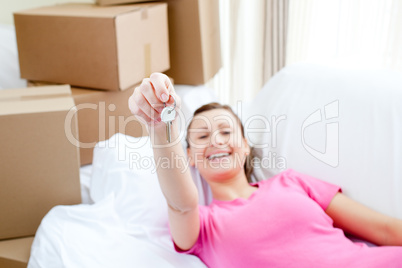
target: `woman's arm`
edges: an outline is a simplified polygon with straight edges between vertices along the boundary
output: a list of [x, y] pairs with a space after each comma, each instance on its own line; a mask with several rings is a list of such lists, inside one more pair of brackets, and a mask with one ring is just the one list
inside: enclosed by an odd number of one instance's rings
[[[154, 148], [154, 154], [155, 162], [160, 161], [164, 163], [168, 163], [168, 165], [158, 165], [157, 172], [160, 186], [168, 204], [169, 221], [171, 234], [177, 246], [183, 250], [186, 250], [192, 247], [198, 238], [200, 226], [198, 211], [198, 193], [187, 164], [187, 160], [180, 142], [173, 145], [169, 145], [165, 148]], [[154, 133], [153, 138], [153, 144], [167, 144], [166, 139], [166, 129], [161, 132]], [[173, 122], [172, 129], [172, 141], [175, 141], [178, 136], [177, 120]]]
[[157, 166], [157, 172], [160, 186], [168, 205], [169, 220], [171, 233], [176, 244], [183, 250], [188, 249], [195, 243], [198, 237], [200, 227], [198, 209], [198, 193], [187, 164], [187, 159], [185, 155], [180, 141], [177, 142], [178, 134], [177, 120], [174, 120], [171, 129], [171, 139], [172, 143], [167, 143], [166, 130], [166, 124], [160, 121], [160, 109], [163, 107], [162, 94], [170, 94], [174, 95], [177, 103], [177, 108], [180, 108], [180, 99], [175, 93], [169, 78], [165, 75], [158, 73], [153, 73], [149, 79], [144, 79], [140, 87], [136, 88], [129, 101], [129, 105], [133, 114], [141, 118], [147, 122], [148, 130], [153, 147], [155, 162]]
[[364, 239], [378, 245], [395, 245], [402, 246], [402, 220], [397, 219], [380, 213], [373, 210], [349, 198], [341, 193], [337, 193], [330, 203], [325, 212], [334, 220], [334, 226], [343, 229], [345, 232]]

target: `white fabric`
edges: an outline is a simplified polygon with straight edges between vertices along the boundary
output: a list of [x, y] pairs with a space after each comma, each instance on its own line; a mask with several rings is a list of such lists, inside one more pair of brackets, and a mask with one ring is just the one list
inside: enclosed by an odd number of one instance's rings
[[[258, 153], [266, 159], [265, 165], [267, 169], [257, 170], [257, 175], [263, 178], [267, 178], [286, 168], [290, 168], [342, 186], [345, 194], [376, 210], [402, 219], [402, 76], [400, 72], [382, 71], [364, 71], [340, 69], [306, 64], [296, 64], [285, 68], [266, 84], [253, 102], [243, 108], [243, 122], [252, 121], [250, 126], [246, 127], [247, 137], [253, 144], [269, 144], [268, 148], [258, 149]], [[273, 116], [277, 118], [286, 117], [278, 122], [275, 130]], [[258, 128], [266, 133], [258, 132], [253, 128]], [[272, 128], [263, 130], [265, 124]], [[264, 117], [266, 121], [260, 120], [251, 120]], [[285, 166], [281, 165], [281, 159], [285, 161]]]
[[28, 267], [173, 267], [205, 267], [197, 257], [188, 255], [183, 255], [175, 252], [167, 230], [161, 230], [150, 238], [144, 233], [139, 233], [135, 235], [130, 235], [125, 232], [124, 224], [115, 209], [116, 201], [113, 195], [109, 196], [98, 203], [91, 205], [61, 206], [53, 208], [42, 221], [31, 249], [31, 256]]
[[14, 26], [8, 25], [0, 24], [0, 85], [0, 89], [19, 88], [26, 87], [26, 80], [20, 78], [20, 74], [19, 67], [17, 46]]
[[28, 267], [201, 267], [206, 267], [196, 256], [180, 254], [175, 252], [169, 233], [166, 203], [159, 186], [155, 170], [151, 145], [148, 137], [134, 138], [118, 133], [106, 141], [98, 143], [94, 151], [93, 169], [90, 190], [91, 199], [96, 203], [92, 205], [84, 204], [73, 206], [58, 206], [52, 209], [43, 220], [37, 232], [31, 251], [31, 256]]
[[81, 193], [82, 203], [85, 204], [92, 204], [94, 203], [90, 196], [90, 186], [92, 170], [92, 164], [88, 164], [80, 167], [80, 175]]
[[106, 141], [99, 142], [94, 149], [93, 170], [90, 191], [91, 199], [96, 203], [106, 198], [110, 195], [115, 196], [116, 211], [120, 218], [124, 220], [128, 234], [136, 231], [140, 228], [146, 227], [147, 228], [155, 227], [160, 228], [167, 227], [167, 206], [163, 195], [160, 189], [156, 172], [156, 166], [153, 157], [153, 152], [149, 137], [135, 138], [118, 133]]

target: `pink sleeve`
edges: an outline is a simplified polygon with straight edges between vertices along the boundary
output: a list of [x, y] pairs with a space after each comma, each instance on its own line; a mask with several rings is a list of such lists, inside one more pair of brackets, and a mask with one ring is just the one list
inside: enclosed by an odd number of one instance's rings
[[308, 175], [302, 174], [290, 169], [287, 171], [289, 176], [295, 180], [303, 189], [308, 195], [308, 196], [319, 204], [323, 210], [327, 210], [326, 209], [337, 192], [342, 192], [342, 189], [338, 186], [324, 181], [310, 176]]
[[187, 250], [183, 250], [181, 249], [177, 246], [172, 237], [172, 241], [174, 245], [174, 250], [175, 248], [176, 252], [182, 253], [191, 254], [198, 256], [200, 254], [200, 250], [202, 246], [203, 240], [205, 236], [205, 222], [208, 216], [208, 209], [210, 209], [206, 206], [200, 206], [199, 204], [199, 211], [200, 227], [200, 231], [199, 236], [196, 242], [191, 248]]

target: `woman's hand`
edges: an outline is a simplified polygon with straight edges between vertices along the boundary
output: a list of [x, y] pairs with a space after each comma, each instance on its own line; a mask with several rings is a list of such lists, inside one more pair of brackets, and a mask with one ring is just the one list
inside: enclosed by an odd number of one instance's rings
[[173, 95], [176, 101], [176, 111], [181, 107], [181, 99], [175, 92], [169, 77], [161, 73], [153, 73], [150, 77], [143, 80], [140, 86], [135, 89], [133, 94], [129, 99], [129, 107], [131, 111], [140, 121], [145, 123], [150, 128], [154, 128], [155, 131], [166, 131], [166, 124], [162, 122], [160, 116], [164, 106], [165, 101], [167, 106], [173, 106], [174, 102], [173, 98], [169, 95]]

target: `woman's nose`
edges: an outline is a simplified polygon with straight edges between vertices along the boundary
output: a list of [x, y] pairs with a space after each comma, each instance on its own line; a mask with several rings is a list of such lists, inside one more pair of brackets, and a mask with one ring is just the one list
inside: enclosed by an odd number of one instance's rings
[[212, 136], [211, 146], [212, 145], [217, 146], [221, 145], [225, 145], [228, 141], [227, 137], [226, 137], [221, 133], [219, 132]]

